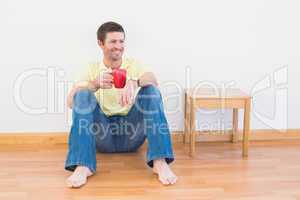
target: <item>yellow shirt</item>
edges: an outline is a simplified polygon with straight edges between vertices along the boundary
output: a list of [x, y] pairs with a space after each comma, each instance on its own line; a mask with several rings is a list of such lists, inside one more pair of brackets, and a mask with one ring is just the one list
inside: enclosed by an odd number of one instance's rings
[[[96, 98], [102, 110], [107, 116], [118, 115], [127, 115], [132, 106], [133, 105], [127, 105], [122, 107], [119, 103], [119, 89], [113, 87], [110, 89], [98, 89], [95, 93]], [[138, 61], [134, 59], [128, 58], [123, 58], [122, 63], [120, 67], [122, 69], [126, 69], [127, 73], [127, 77], [135, 79], [139, 79], [143, 73], [147, 71], [148, 67], [142, 64]], [[93, 80], [100, 74], [105, 70], [108, 69], [104, 64], [102, 60], [101, 62], [90, 63], [87, 69], [85, 69], [83, 73], [79, 75], [79, 78], [75, 81], [89, 81]], [[135, 94], [135, 98], [137, 93], [140, 88], [139, 87]]]

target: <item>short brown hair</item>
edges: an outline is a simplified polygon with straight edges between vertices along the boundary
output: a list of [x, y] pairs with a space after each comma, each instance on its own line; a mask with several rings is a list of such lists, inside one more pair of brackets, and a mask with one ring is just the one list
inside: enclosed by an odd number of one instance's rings
[[109, 21], [111, 22], [107, 22], [103, 24], [98, 28], [97, 33], [97, 39], [101, 41], [102, 42], [104, 42], [106, 35], [109, 32], [120, 32], [124, 33], [124, 37], [125, 35], [125, 33], [123, 27], [119, 24], [115, 22]]

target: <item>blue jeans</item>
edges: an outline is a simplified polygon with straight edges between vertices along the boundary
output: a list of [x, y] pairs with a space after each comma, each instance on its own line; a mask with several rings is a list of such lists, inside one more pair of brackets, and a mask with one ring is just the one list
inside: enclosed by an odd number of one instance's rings
[[90, 90], [80, 90], [74, 95], [73, 104], [72, 126], [69, 137], [69, 148], [67, 157], [65, 163], [65, 170], [74, 171], [77, 165], [87, 166], [92, 172], [96, 172], [96, 152], [106, 153], [129, 152], [135, 152], [144, 142], [147, 138], [148, 145], [146, 157], [148, 166], [153, 168], [153, 160], [160, 159], [165, 159], [168, 164], [174, 161], [173, 153], [169, 129], [163, 107], [162, 97], [158, 88], [149, 84], [139, 90], [134, 103], [127, 115], [124, 116], [120, 115], [106, 116], [97, 102], [95, 95]]

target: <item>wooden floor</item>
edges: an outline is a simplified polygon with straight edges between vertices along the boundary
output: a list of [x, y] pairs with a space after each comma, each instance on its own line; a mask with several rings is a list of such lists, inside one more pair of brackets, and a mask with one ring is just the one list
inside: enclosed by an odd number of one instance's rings
[[136, 153], [110, 154], [97, 154], [98, 170], [96, 174], [90, 178], [87, 185], [79, 189], [66, 189], [64, 181], [71, 173], [64, 170], [65, 155], [67, 150], [65, 145], [41, 146], [33, 146], [1, 145], [0, 150], [0, 200], [7, 200], [65, 200], [70, 199], [74, 200], [119, 199], [172, 199], [180, 199], [184, 200], [195, 199], [223, 199], [234, 200], [238, 199], [255, 200], [273, 200], [300, 199], [300, 141], [277, 141], [275, 142], [251, 142], [249, 150], [249, 158], [244, 160], [241, 156], [241, 144], [221, 143], [197, 143], [196, 157], [192, 159], [187, 154], [187, 145], [184, 149], [183, 144], [174, 144], [176, 160], [171, 166], [179, 177], [178, 184], [171, 186], [164, 186], [160, 184], [145, 163], [146, 144]]

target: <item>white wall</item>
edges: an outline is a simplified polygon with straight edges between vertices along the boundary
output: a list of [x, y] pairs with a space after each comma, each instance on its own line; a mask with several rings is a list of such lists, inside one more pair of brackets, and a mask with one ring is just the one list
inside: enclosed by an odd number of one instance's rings
[[[246, 1], [237, 0], [181, 1], [79, 1], [81, 2], [55, 0], [41, 1], [1, 0], [0, 5], [0, 55], [1, 77], [0, 132], [27, 132], [68, 131], [70, 127], [67, 109], [59, 110], [58, 105], [62, 107], [63, 98], [57, 97], [58, 85], [70, 81], [70, 77], [88, 62], [101, 58], [101, 53], [96, 44], [96, 31], [99, 25], [109, 20], [117, 21], [123, 25], [127, 33], [127, 55], [138, 58], [151, 66], [158, 77], [162, 86], [168, 120], [172, 130], [182, 130], [183, 126], [182, 97], [169, 100], [165, 98], [177, 92], [174, 86], [167, 87], [165, 83], [176, 82], [182, 88], [186, 86], [186, 69], [190, 69], [191, 85], [204, 81], [219, 85], [231, 82], [238, 87], [254, 95], [251, 126], [255, 129], [264, 128], [299, 128], [300, 96], [298, 86], [300, 84], [299, 77], [300, 54], [299, 1], [252, 0]], [[26, 72], [32, 72], [33, 68], [46, 76], [31, 76], [22, 82], [21, 95], [26, 107], [45, 108], [44, 114], [30, 114], [15, 103], [14, 89], [16, 82]], [[218, 112], [214, 114], [198, 114], [199, 120], [198, 129], [219, 128], [218, 121], [222, 113]], [[51, 75], [51, 70], [55, 71], [56, 84], [48, 86], [56, 89], [53, 99], [51, 90], [47, 90], [47, 73]], [[231, 122], [231, 111], [225, 111], [226, 125]], [[252, 92], [258, 88], [266, 88], [257, 94]], [[169, 113], [175, 108], [181, 108], [176, 113]], [[65, 71], [59, 77], [59, 71]]]

